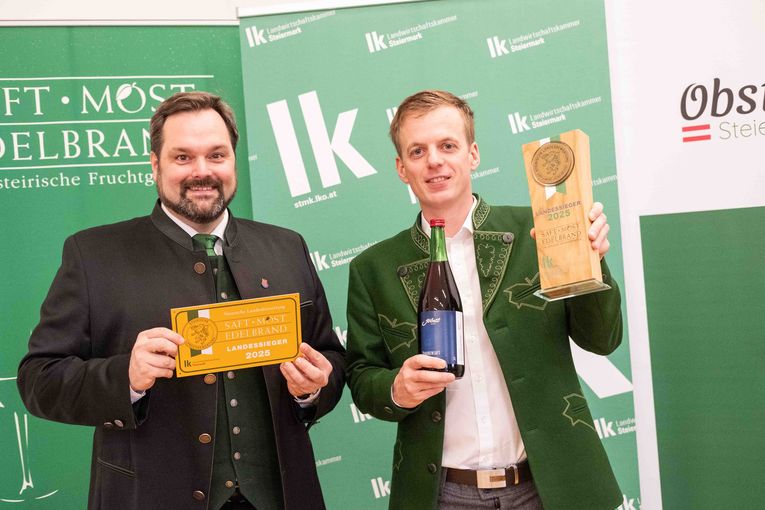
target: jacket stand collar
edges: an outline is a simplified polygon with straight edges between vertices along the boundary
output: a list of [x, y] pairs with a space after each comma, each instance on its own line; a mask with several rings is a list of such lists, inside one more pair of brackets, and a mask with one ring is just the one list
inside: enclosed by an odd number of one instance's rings
[[[485, 313], [495, 297], [500, 283], [504, 275], [512, 248], [514, 237], [513, 232], [494, 232], [482, 229], [490, 213], [490, 207], [479, 195], [474, 195], [477, 200], [477, 204], [473, 212], [474, 240], [483, 311]], [[416, 312], [418, 304], [419, 297], [424, 281], [429, 261], [429, 239], [421, 229], [421, 213], [419, 213], [414, 224], [410, 229], [411, 239], [415, 245], [426, 257], [397, 267], [397, 273], [411, 304]]]
[[[166, 236], [189, 251], [193, 251], [193, 247], [192, 238], [167, 216], [167, 214], [162, 209], [158, 198], [150, 216], [150, 218], [155, 227]], [[236, 222], [229, 209], [229, 220], [225, 231], [224, 248], [234, 246], [236, 243], [237, 231]]]

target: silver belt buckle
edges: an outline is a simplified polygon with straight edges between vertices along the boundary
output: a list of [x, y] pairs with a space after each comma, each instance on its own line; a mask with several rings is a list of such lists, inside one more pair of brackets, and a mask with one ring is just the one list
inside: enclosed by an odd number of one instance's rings
[[[477, 487], [484, 489], [504, 488], [507, 486], [505, 473], [505, 469], [492, 469], [488, 470], [476, 470], [477, 482]], [[516, 469], [516, 480], [518, 476]]]

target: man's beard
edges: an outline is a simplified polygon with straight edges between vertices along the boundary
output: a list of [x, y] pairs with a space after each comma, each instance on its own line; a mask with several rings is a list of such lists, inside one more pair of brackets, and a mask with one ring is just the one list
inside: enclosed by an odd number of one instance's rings
[[[201, 179], [188, 179], [181, 184], [180, 195], [180, 199], [176, 202], [171, 201], [163, 192], [158, 179], [157, 188], [160, 200], [164, 205], [177, 214], [194, 223], [201, 224], [209, 223], [221, 216], [235, 196], [237, 190], [236, 185], [230, 197], [226, 198], [223, 191], [223, 186], [221, 182], [211, 177]], [[202, 209], [195, 203], [191, 200], [187, 198], [187, 191], [193, 187], [210, 187], [218, 192], [218, 196], [208, 208]]]

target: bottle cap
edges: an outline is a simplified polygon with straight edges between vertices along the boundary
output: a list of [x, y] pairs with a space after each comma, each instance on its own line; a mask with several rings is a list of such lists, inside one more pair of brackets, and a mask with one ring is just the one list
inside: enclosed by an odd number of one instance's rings
[[429, 223], [431, 227], [444, 227], [445, 225], [445, 220], [443, 219], [431, 219]]

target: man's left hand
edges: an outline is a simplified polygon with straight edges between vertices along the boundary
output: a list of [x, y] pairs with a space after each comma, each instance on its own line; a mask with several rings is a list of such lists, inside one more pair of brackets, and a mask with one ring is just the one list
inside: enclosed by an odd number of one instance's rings
[[312, 348], [308, 343], [303, 342], [300, 346], [300, 356], [291, 362], [285, 362], [280, 365], [280, 369], [287, 382], [289, 392], [295, 397], [300, 397], [314, 393], [328, 384], [329, 378], [333, 368], [331, 364], [322, 353]]
[[592, 248], [597, 251], [601, 259], [603, 258], [610, 248], [610, 243], [607, 237], [610, 229], [606, 216], [603, 212], [603, 204], [599, 202], [595, 202], [589, 213], [589, 218], [592, 223], [588, 232], [588, 238], [590, 239]]
[[[610, 247], [610, 243], [607, 237], [610, 227], [607, 222], [607, 218], [603, 211], [603, 204], [599, 202], [595, 202], [589, 213], [589, 218], [592, 223], [588, 232], [588, 237], [591, 242], [592, 249], [598, 252], [600, 259], [602, 259], [608, 251]], [[530, 232], [532, 239], [536, 239], [535, 230], [533, 227]]]

